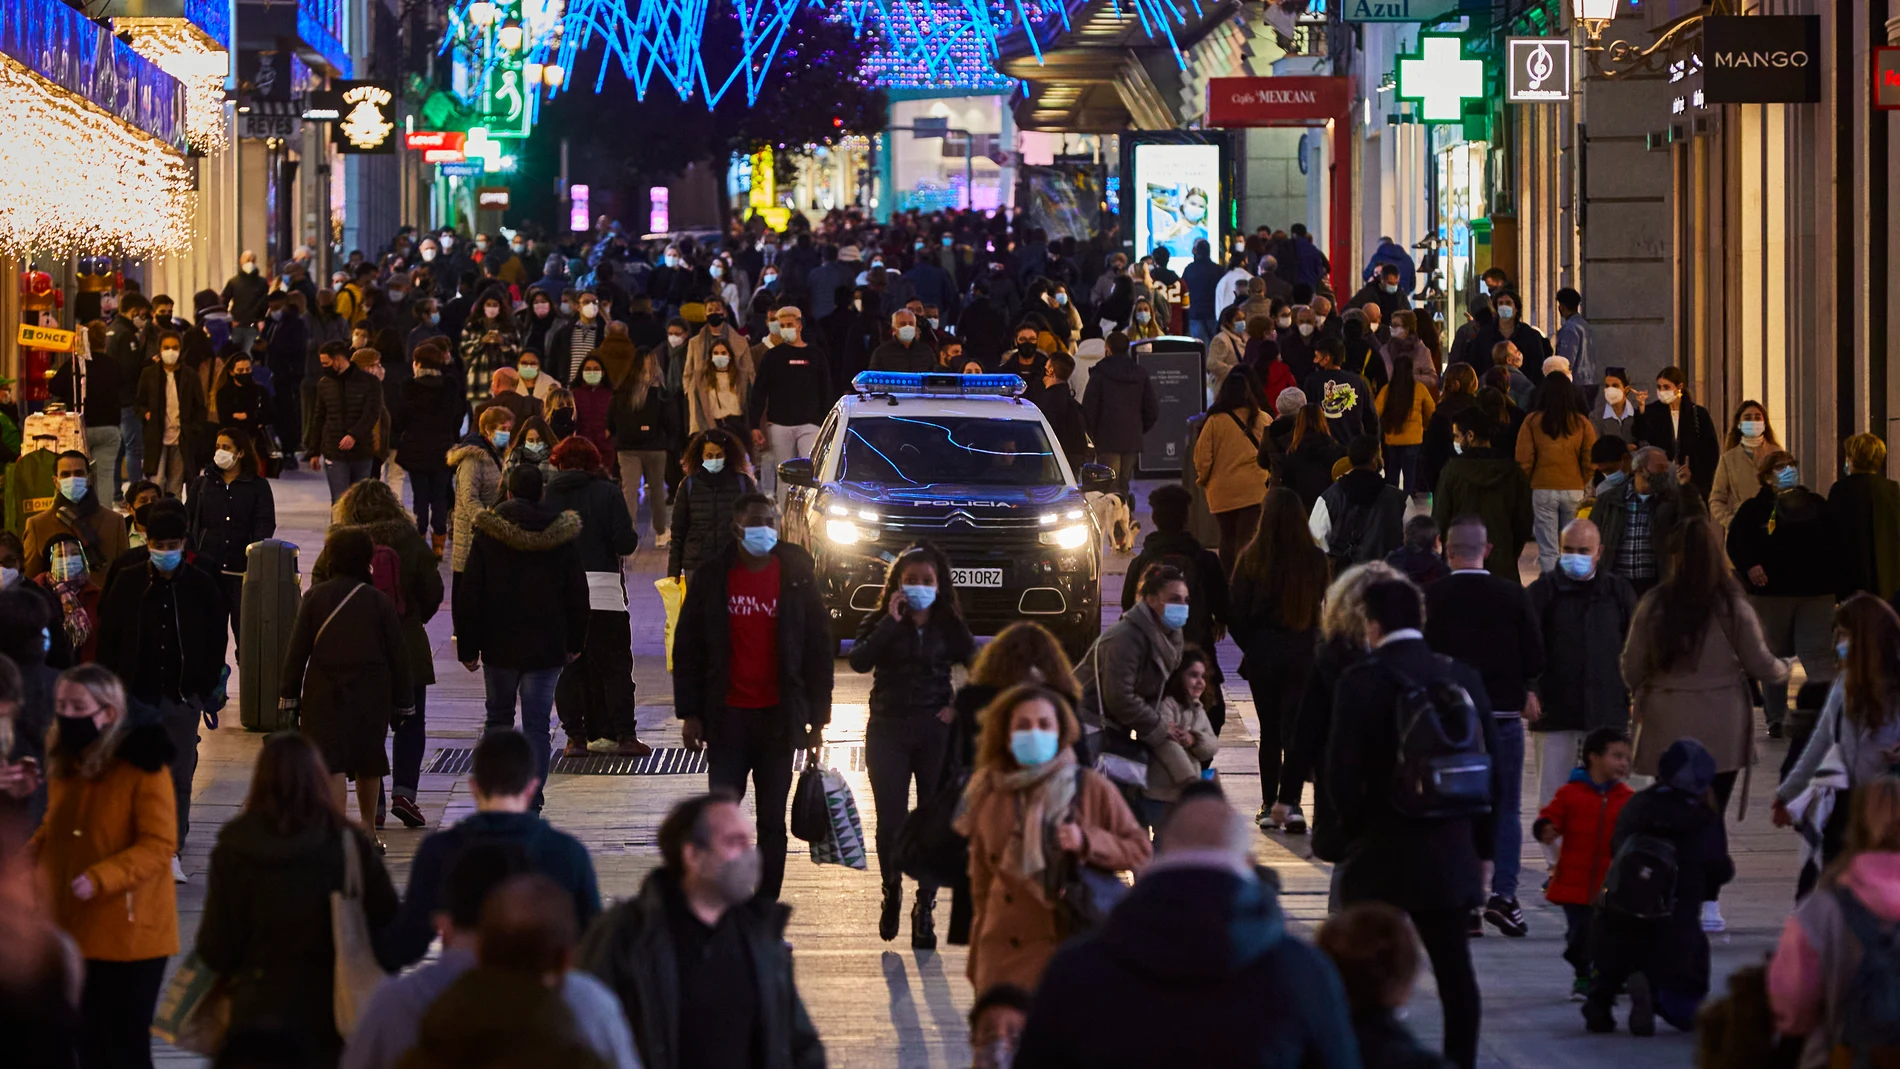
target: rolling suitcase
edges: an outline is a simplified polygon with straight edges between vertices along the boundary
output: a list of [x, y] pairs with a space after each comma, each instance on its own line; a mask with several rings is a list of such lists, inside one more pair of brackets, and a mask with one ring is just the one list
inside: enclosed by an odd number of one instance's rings
[[268, 539], [253, 543], [246, 552], [246, 572], [241, 594], [240, 721], [245, 730], [273, 731], [297, 727], [293, 717], [279, 713], [283, 666], [301, 600], [297, 545], [280, 540]]

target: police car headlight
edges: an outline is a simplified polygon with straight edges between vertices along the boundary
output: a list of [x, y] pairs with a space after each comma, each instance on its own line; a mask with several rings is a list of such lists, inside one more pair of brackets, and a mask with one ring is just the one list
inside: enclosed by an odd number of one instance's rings
[[826, 522], [825, 532], [829, 541], [841, 545], [852, 545], [866, 540], [868, 536], [860, 526], [848, 520], [831, 519]]
[[1065, 549], [1078, 549], [1088, 542], [1089, 533], [1086, 524], [1076, 524], [1040, 534], [1039, 542], [1044, 545], [1050, 545]]

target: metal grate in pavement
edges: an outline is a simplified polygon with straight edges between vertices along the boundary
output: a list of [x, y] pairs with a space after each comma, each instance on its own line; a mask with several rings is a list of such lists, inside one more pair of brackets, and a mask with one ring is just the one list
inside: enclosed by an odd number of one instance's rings
[[[702, 775], [708, 770], [705, 752], [694, 753], [682, 747], [657, 747], [645, 758], [590, 754], [580, 757], [567, 757], [557, 752], [554, 756], [551, 771], [556, 774], [639, 776]], [[444, 747], [437, 751], [434, 759], [425, 770], [429, 774], [464, 775], [471, 771], [473, 747]], [[826, 764], [856, 772], [864, 771], [863, 745], [858, 744], [825, 747], [823, 760]], [[805, 751], [794, 752], [793, 767], [795, 772], [802, 771], [805, 763]]]

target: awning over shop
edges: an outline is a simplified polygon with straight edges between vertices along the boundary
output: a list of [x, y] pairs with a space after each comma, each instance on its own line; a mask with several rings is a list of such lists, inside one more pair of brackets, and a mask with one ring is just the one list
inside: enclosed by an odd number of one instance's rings
[[105, 26], [92, 21], [59, 0], [0, 0], [0, 53], [21, 68], [94, 105], [127, 124], [151, 135], [183, 154], [186, 142], [186, 93], [179, 81], [114, 37]]

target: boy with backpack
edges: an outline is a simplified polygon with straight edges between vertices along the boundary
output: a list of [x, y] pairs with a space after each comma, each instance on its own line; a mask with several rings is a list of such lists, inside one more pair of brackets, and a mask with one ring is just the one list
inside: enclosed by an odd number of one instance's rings
[[1716, 761], [1697, 740], [1683, 737], [1661, 755], [1656, 784], [1631, 796], [1618, 817], [1610, 845], [1611, 857], [1594, 923], [1595, 978], [1582, 1011], [1588, 1031], [1604, 1033], [1615, 1031], [1613, 1008], [1618, 991], [1627, 989], [1630, 999], [1628, 1024], [1631, 1035], [1654, 1036], [1657, 1015], [1684, 1032], [1693, 1029], [1696, 1012], [1709, 987], [1710, 949], [1701, 921], [1701, 904], [1734, 876], [1722, 815], [1712, 796]]
[[1581, 767], [1576, 768], [1533, 824], [1533, 836], [1547, 847], [1562, 842], [1554, 873], [1546, 888], [1546, 899], [1562, 908], [1566, 922], [1564, 959], [1572, 965], [1575, 974], [1572, 999], [1586, 999], [1591, 989], [1590, 937], [1592, 904], [1610, 867], [1612, 833], [1622, 809], [1634, 793], [1625, 781], [1630, 771], [1631, 741], [1627, 734], [1616, 728], [1598, 728], [1585, 738]]

